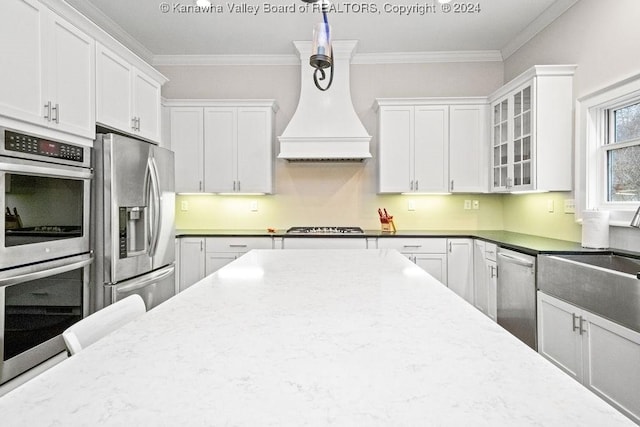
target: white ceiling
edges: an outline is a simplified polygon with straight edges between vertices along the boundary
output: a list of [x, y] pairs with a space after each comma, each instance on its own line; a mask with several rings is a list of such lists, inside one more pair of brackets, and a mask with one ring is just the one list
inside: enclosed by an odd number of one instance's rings
[[[142, 57], [155, 63], [162, 63], [163, 59], [177, 55], [238, 56], [272, 55], [276, 57], [294, 55], [293, 40], [311, 40], [313, 23], [322, 21], [320, 12], [266, 13], [263, 4], [286, 5], [298, 9], [306, 4], [300, 0], [212, 0], [213, 5], [222, 7], [222, 12], [206, 13], [179, 13], [180, 6], [192, 6], [196, 0], [65, 0]], [[499, 58], [508, 56], [535, 34], [550, 23], [578, 0], [477, 0], [472, 4], [479, 4], [481, 11], [474, 13], [443, 13], [437, 0], [370, 0], [360, 3], [334, 0], [333, 5], [341, 11], [328, 14], [334, 39], [359, 41], [357, 52], [373, 59], [378, 54], [385, 55], [401, 53], [450, 52], [468, 51], [492, 53]], [[385, 10], [385, 6], [431, 5], [436, 13], [401, 15]], [[230, 11], [230, 6], [245, 7], [249, 5], [261, 7], [256, 14]], [[354, 8], [366, 4], [374, 4], [380, 13], [356, 13]], [[160, 6], [164, 2], [169, 5], [170, 12], [163, 13]], [[454, 8], [458, 0], [454, 0], [449, 4]]]

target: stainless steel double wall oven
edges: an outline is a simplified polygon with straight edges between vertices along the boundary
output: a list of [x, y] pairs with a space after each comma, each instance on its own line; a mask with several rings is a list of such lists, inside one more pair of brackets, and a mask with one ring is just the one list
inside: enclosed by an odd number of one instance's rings
[[24, 134], [10, 129], [0, 128], [0, 206], [4, 209], [5, 221], [0, 224], [0, 290], [0, 384], [65, 350], [60, 333], [88, 313], [91, 254], [89, 236], [91, 176], [91, 148]]

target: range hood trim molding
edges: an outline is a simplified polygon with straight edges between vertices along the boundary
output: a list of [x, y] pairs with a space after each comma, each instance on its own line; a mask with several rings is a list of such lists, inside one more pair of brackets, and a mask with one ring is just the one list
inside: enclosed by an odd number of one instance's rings
[[292, 161], [361, 161], [371, 158], [369, 143], [372, 137], [367, 132], [355, 111], [351, 97], [349, 75], [350, 62], [358, 42], [350, 39], [342, 41], [333, 41], [332, 46], [336, 73], [332, 87], [325, 92], [319, 91], [313, 84], [312, 78], [313, 68], [309, 65], [308, 60], [312, 44], [307, 41], [297, 41], [293, 42], [300, 55], [301, 79], [300, 96], [296, 110], [282, 135], [278, 137], [280, 144], [280, 153], [277, 158]]

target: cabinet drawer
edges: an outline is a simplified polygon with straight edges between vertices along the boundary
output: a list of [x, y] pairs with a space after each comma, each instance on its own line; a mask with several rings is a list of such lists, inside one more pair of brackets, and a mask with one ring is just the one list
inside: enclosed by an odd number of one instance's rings
[[210, 238], [206, 238], [206, 252], [245, 252], [252, 249], [273, 249], [272, 237], [212, 237]]
[[485, 258], [489, 260], [496, 261], [497, 245], [493, 243], [485, 242]]
[[446, 253], [446, 239], [440, 238], [378, 238], [378, 249], [396, 249], [401, 252], [406, 253]]

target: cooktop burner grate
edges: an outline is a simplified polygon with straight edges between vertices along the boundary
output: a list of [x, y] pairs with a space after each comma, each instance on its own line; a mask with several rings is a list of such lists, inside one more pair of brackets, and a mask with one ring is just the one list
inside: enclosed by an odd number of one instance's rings
[[305, 227], [292, 227], [287, 230], [287, 234], [362, 234], [365, 232], [359, 227], [341, 227], [319, 226], [307, 226]]

